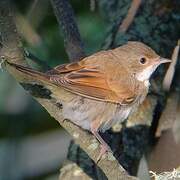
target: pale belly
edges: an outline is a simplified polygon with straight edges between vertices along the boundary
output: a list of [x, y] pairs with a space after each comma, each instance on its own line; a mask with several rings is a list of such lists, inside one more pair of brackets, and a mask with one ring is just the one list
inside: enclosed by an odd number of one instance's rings
[[84, 129], [90, 130], [92, 121], [96, 120], [98, 117], [100, 120], [100, 124], [99, 129], [100, 131], [104, 131], [108, 129], [118, 122], [122, 122], [127, 118], [131, 111], [132, 107], [127, 106], [123, 106], [115, 104], [104, 102], [94, 100], [85, 98], [78, 96], [74, 96], [71, 101], [67, 102], [61, 102], [63, 106], [63, 115], [65, 119], [67, 119], [71, 120], [71, 121]]

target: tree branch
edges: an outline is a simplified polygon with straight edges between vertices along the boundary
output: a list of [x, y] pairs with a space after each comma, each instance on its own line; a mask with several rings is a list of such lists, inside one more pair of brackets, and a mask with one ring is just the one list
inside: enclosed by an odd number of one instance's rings
[[82, 40], [81, 39], [76, 22], [74, 17], [74, 13], [72, 8], [68, 0], [51, 0], [51, 3], [53, 7], [54, 11], [55, 14], [60, 27], [62, 29], [62, 33], [64, 40], [65, 48], [69, 58], [71, 62], [73, 61], [77, 61], [85, 57], [85, 54]]
[[141, 0], [132, 0], [132, 2], [127, 14], [125, 18], [122, 22], [120, 26], [119, 27], [119, 32], [125, 32], [127, 31], [129, 27], [132, 23], [139, 8], [141, 4]]
[[[0, 43], [0, 59], [6, 59], [5, 63], [4, 63], [6, 68], [9, 72], [13, 76], [22, 84], [28, 89], [28, 87], [24, 84], [29, 85], [30, 91], [35, 91], [34, 97], [49, 113], [53, 117], [73, 136], [75, 140], [87, 153], [94, 161], [96, 161], [100, 151], [100, 146], [98, 142], [93, 135], [92, 135], [78, 127], [68, 120], [64, 121], [62, 115], [61, 111], [62, 111], [61, 107], [57, 105], [49, 95], [49, 91], [45, 89], [45, 93], [41, 94], [44, 89], [40, 86], [33, 86], [36, 80], [38, 84], [38, 80], [32, 79], [27, 75], [25, 76], [13, 66], [9, 64], [12, 63], [25, 64], [21, 43], [17, 33], [13, 18], [14, 17], [10, 9], [9, 1], [5, 0], [0, 0], [0, 36], [1, 34]], [[107, 153], [99, 162], [98, 165], [106, 175], [108, 179], [137, 179], [137, 178], [129, 176], [127, 173], [113, 156], [111, 153]], [[69, 92], [64, 91], [65, 95]], [[9, 63], [6, 63], [8, 61]]]
[[179, 39], [176, 47], [175, 47], [173, 52], [172, 55], [171, 60], [172, 60], [171, 64], [170, 64], [168, 69], [165, 75], [163, 82], [163, 90], [168, 91], [169, 91], [172, 83], [175, 72], [175, 68], [177, 63], [178, 57], [180, 46], [180, 41]]

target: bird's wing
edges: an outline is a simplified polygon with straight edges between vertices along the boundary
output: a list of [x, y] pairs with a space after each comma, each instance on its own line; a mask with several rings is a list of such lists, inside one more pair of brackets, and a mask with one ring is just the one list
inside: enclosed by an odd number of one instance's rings
[[80, 64], [82, 63], [78, 62], [79, 63], [74, 62], [76, 63], [62, 64], [57, 66], [51, 70], [48, 71], [47, 74], [59, 74], [66, 73], [77, 70], [82, 69], [84, 66]]
[[[119, 85], [119, 83], [111, 83], [106, 73], [101, 69], [94, 66], [84, 66], [84, 64], [80, 62], [75, 63], [56, 67], [55, 70], [60, 72], [50, 76], [50, 81], [55, 84], [59, 85], [72, 92], [79, 95], [87, 97], [93, 99], [115, 103], [125, 104], [129, 104], [133, 102], [136, 98], [136, 97], [133, 91], [129, 88], [127, 88], [131, 86], [122, 85]], [[63, 76], [62, 73], [66, 73]]]

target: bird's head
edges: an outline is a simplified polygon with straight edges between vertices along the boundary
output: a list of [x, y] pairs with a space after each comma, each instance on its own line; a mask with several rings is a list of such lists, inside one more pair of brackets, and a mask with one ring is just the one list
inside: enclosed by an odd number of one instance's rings
[[120, 47], [121, 49], [120, 51], [123, 53], [124, 61], [125, 66], [134, 74], [139, 81], [144, 81], [149, 79], [152, 74], [160, 64], [165, 63], [171, 62], [171, 60], [160, 57], [158, 54], [149, 47], [146, 45], [140, 42], [128, 42], [128, 43]]

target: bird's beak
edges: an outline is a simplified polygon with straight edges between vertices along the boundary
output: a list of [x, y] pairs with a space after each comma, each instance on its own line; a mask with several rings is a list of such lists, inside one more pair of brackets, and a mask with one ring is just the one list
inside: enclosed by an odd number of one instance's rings
[[171, 61], [170, 59], [163, 58], [161, 57], [156, 59], [154, 64], [159, 66], [160, 64], [172, 62]]
[[162, 58], [160, 58], [159, 64], [166, 63], [170, 63], [172, 61], [170, 59]]

